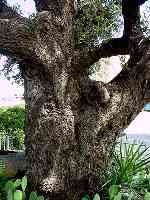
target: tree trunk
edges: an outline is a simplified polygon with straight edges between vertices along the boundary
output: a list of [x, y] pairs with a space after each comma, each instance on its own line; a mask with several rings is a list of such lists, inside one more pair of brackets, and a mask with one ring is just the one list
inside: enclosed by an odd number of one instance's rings
[[[38, 66], [27, 67], [28, 63], [24, 69], [26, 112], [26, 150], [29, 182], [31, 183], [31, 189], [40, 191], [44, 195], [46, 200], [55, 199], [63, 199], [67, 200], [78, 199], [86, 192], [91, 193], [98, 189], [100, 179], [100, 173], [107, 165], [110, 151], [116, 139], [126, 125], [128, 125], [131, 121], [142, 108], [143, 104], [143, 97], [147, 84], [145, 80], [138, 80], [138, 75], [131, 73], [126, 76], [120, 76], [115, 80], [106, 86], [99, 82], [91, 80], [85, 75], [69, 73], [68, 69], [72, 68], [68, 65], [70, 59], [68, 57], [60, 68], [49, 72], [40, 71]], [[68, 68], [64, 67], [62, 66], [68, 66]]]

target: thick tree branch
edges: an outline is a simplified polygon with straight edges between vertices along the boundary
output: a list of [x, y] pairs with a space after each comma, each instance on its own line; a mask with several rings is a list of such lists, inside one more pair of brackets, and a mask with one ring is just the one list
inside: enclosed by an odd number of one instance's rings
[[141, 32], [140, 19], [140, 4], [138, 0], [122, 0], [122, 12], [124, 20], [124, 35], [127, 39], [131, 40], [135, 40], [136, 38], [140, 39], [139, 38], [143, 37], [142, 30]]
[[107, 42], [102, 43], [101, 45], [95, 46], [92, 48], [86, 48], [81, 50], [77, 50], [74, 52], [74, 56], [72, 60], [72, 63], [75, 68], [75, 70], [79, 69], [80, 71], [84, 70], [99, 60], [99, 59], [109, 57], [118, 55], [122, 55], [129, 54], [128, 45], [128, 41], [123, 37], [121, 38], [114, 38], [110, 40]]
[[61, 2], [60, 0], [60, 4], [58, 0], [34, 0], [36, 7], [37, 11], [41, 12], [42, 11], [49, 11], [53, 13], [54, 13], [54, 14], [59, 16], [61, 13], [62, 8], [61, 7]]
[[0, 48], [2, 53], [4, 50], [4, 54], [6, 51], [8, 54], [12, 54], [17, 56], [18, 55], [24, 55], [29, 56], [31, 52], [29, 51], [30, 47], [30, 41], [27, 35], [26, 34], [27, 38], [24, 37], [25, 40], [23, 40], [23, 33], [22, 35], [23, 24], [15, 20], [4, 19], [0, 19], [0, 39], [1, 37], [0, 44]]
[[[83, 71], [90, 66], [102, 58], [120, 55], [130, 54], [133, 58], [134, 51], [138, 52], [137, 51], [137, 48], [139, 48], [139, 44], [144, 38], [144, 37], [141, 30], [140, 23], [140, 5], [144, 3], [145, 1], [140, 2], [136, 0], [123, 0], [122, 3], [122, 12], [124, 19], [124, 32], [122, 38], [112, 39], [110, 41], [106, 42], [99, 46], [97, 46], [93, 48], [85, 48], [81, 50], [76, 51], [73, 58], [73, 63], [75, 66], [75, 68], [79, 68], [81, 72], [82, 71]], [[139, 60], [135, 59], [136, 63], [137, 62]]]
[[[54, 25], [50, 22], [52, 21], [50, 17], [47, 12], [41, 12], [32, 20], [29, 21], [28, 19], [21, 17], [23, 18], [4, 19], [0, 19], [0, 53], [18, 58], [22, 60], [26, 60], [38, 63], [39, 65], [48, 64], [48, 62], [50, 62], [49, 58], [47, 55], [49, 54], [49, 50], [48, 43], [55, 39], [53, 34], [48, 32], [51, 26], [56, 26], [56, 22]], [[41, 33], [44, 33], [42, 32], [46, 33], [43, 38]]]
[[[58, 25], [61, 29], [62, 32], [63, 30], [64, 36], [64, 40], [67, 45], [68, 41], [70, 43], [72, 35], [72, 21], [74, 9], [74, 0], [34, 0], [36, 7], [36, 8], [40, 15], [40, 13], [48, 13], [49, 17], [51, 18], [50, 21], [53, 22], [54, 26]], [[57, 25], [54, 23], [56, 22], [57, 24]], [[58, 24], [59, 23], [59, 26]]]
[[115, 78], [110, 82], [113, 83], [113, 82], [120, 83], [126, 81], [129, 77], [140, 81], [141, 80], [150, 80], [150, 40], [145, 40], [141, 45], [139, 48], [139, 52], [135, 52], [136, 55], [134, 56], [139, 56], [135, 59], [139, 61], [137, 63], [131, 56], [128, 62], [128, 64], [127, 68], [123, 69], [116, 78]]
[[[11, 56], [12, 55], [18, 57], [18, 55], [22, 57], [23, 55], [23, 57], [28, 54], [26, 48], [24, 49], [22, 49], [26, 46], [23, 41], [23, 36], [22, 32], [25, 20], [25, 19], [16, 12], [15, 9], [12, 8], [8, 6], [5, 0], [1, 0], [3, 1], [0, 1], [0, 39], [1, 37], [0, 44], [0, 53]], [[26, 42], [27, 44], [27, 41]]]
[[25, 19], [11, 19], [13, 20], [5, 19], [0, 19], [0, 39], [1, 37], [0, 44], [0, 53], [3, 54], [15, 57], [21, 59], [27, 59], [31, 58], [33, 62], [42, 63], [41, 60], [42, 55], [41, 51], [43, 50], [41, 46], [40, 41], [38, 41], [37, 33], [32, 32], [28, 32], [26, 29], [26, 21], [23, 20]]
[[19, 18], [20, 16], [15, 10], [15, 9], [10, 8], [12, 7], [7, 6], [6, 2], [2, 1], [0, 1], [0, 19], [6, 19], [7, 18], [8, 19], [17, 18], [15, 17]]
[[48, 11], [53, 15], [59, 17], [61, 17], [63, 14], [64, 8], [66, 3], [69, 3], [71, 6], [71, 2], [70, 4], [71, 1], [73, 5], [73, 0], [63, 1], [65, 0], [34, 0], [36, 7], [37, 11], [41, 12], [42, 11]]

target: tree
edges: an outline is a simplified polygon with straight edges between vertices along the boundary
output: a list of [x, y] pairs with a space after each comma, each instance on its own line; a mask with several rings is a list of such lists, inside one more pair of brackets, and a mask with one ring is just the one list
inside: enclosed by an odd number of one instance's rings
[[[32, 189], [37, 190], [44, 195], [46, 200], [55, 199], [66, 199], [70, 200], [79, 198], [83, 192], [94, 192], [98, 183], [98, 175], [107, 165], [109, 158], [109, 152], [115, 140], [123, 128], [131, 122], [143, 106], [144, 96], [148, 90], [149, 84], [149, 79], [150, 45], [149, 40], [144, 38], [140, 25], [139, 4], [138, 6], [136, 0], [122, 0], [122, 11], [124, 19], [124, 32], [122, 38], [113, 38], [99, 45], [92, 40], [88, 46], [83, 45], [75, 46], [73, 41], [74, 25], [73, 20], [77, 12], [74, 6], [74, 0], [34, 0], [38, 12], [36, 16], [29, 20], [20, 16], [16, 11], [7, 6], [3, 0], [0, 5], [0, 45], [1, 53], [11, 57], [15, 57], [19, 65], [24, 81], [26, 109], [25, 132], [26, 155], [28, 168], [27, 175]], [[126, 54], [130, 54], [130, 59], [126, 68], [113, 80], [107, 84], [89, 79], [87, 71], [89, 67], [101, 58]]]

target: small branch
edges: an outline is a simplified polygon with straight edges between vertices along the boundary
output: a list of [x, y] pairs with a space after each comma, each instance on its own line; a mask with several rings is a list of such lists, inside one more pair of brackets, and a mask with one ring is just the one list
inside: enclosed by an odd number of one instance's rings
[[72, 60], [72, 63], [75, 68], [76, 71], [77, 69], [77, 68], [82, 71], [89, 67], [100, 59], [103, 58], [114, 56], [121, 55], [129, 54], [128, 45], [128, 41], [123, 37], [121, 38], [114, 38], [110, 40], [107, 42], [105, 42], [100, 45], [96, 46], [92, 48], [86, 48], [81, 50], [77, 50], [74, 52], [74, 56]]
[[149, 62], [150, 57], [150, 53], [149, 47], [150, 43], [149, 40], [145, 39], [141, 30], [140, 21], [140, 5], [141, 5], [146, 1], [141, 1], [132, 0], [134, 1], [128, 0], [122, 0], [122, 12], [124, 19], [124, 31], [123, 36], [126, 40], [128, 44], [129, 54], [130, 54], [130, 58], [128, 62], [128, 66], [126, 70], [122, 70], [120, 74], [114, 79], [110, 82], [116, 82], [120, 84], [120, 83], [125, 81], [130, 78], [129, 77], [137, 80], [140, 79], [146, 80], [146, 77], [149, 76], [150, 78], [148, 66], [150, 66], [146, 63]]
[[26, 45], [22, 45], [23, 41], [22, 32], [21, 30], [25, 21], [25, 18], [24, 18], [17, 13], [14, 9], [8, 6], [6, 2], [2, 0], [1, 2], [0, 0], [0, 39], [1, 37], [0, 44], [0, 53], [5, 55], [12, 56], [10, 55], [16, 56], [25, 54], [26, 50], [26, 48], [24, 53], [23, 48]]

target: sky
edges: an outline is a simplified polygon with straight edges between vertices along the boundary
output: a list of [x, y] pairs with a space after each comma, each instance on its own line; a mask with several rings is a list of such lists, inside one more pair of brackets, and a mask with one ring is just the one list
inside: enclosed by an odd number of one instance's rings
[[[24, 90], [23, 87], [20, 86], [13, 81], [14, 80], [9, 81], [2, 75], [0, 75], [0, 99], [5, 99], [6, 97], [6, 99], [10, 97], [14, 97], [15, 93], [16, 94], [19, 96], [23, 95]], [[6, 59], [5, 57], [2, 57], [0, 63], [0, 67], [1, 69]]]
[[33, 0], [7, 0], [7, 3], [11, 6], [19, 5], [22, 11], [23, 15], [27, 17], [28, 16], [35, 12], [35, 5]]
[[[126, 128], [124, 132], [128, 134], [136, 134], [140, 135], [142, 133], [145, 135], [149, 135], [150, 131], [150, 125], [149, 121], [150, 117], [150, 112], [145, 111], [141, 111], [143, 112], [140, 112], [138, 116], [131, 122], [130, 126], [127, 129]], [[141, 125], [142, 123], [142, 127]]]

